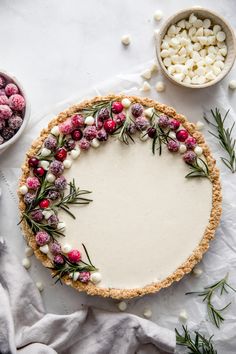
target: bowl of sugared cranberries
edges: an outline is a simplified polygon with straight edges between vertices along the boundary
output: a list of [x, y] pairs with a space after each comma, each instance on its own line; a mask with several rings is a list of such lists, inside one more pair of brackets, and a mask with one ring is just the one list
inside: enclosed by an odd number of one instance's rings
[[30, 113], [30, 107], [23, 88], [19, 81], [12, 75], [4, 71], [0, 70], [0, 154], [4, 151], [15, 142], [20, 136], [24, 130], [26, 126], [29, 119]]

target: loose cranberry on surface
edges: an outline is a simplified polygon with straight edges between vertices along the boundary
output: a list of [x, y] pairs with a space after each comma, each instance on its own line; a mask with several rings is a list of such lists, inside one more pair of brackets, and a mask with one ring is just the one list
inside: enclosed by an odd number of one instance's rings
[[39, 164], [39, 159], [38, 159], [35, 157], [31, 157], [30, 159], [29, 157], [28, 164], [30, 167], [37, 167]]
[[54, 156], [55, 156], [56, 160], [61, 161], [61, 162], [65, 160], [67, 156], [67, 151], [63, 148], [59, 148], [56, 152]]
[[123, 108], [124, 108], [121, 102], [117, 101], [115, 102], [113, 102], [112, 105], [112, 112], [117, 114], [122, 112]]
[[110, 119], [109, 119], [105, 121], [104, 124], [104, 128], [107, 132], [111, 134], [112, 133], [115, 131], [116, 127], [116, 122], [114, 120]]
[[15, 84], [11, 83], [7, 84], [5, 88], [5, 92], [7, 96], [12, 96], [14, 94], [18, 94], [19, 90], [17, 86]]
[[178, 131], [177, 130], [176, 136], [178, 141], [183, 142], [188, 138], [188, 132], [186, 130], [182, 129]]
[[156, 135], [156, 128], [152, 127], [148, 128], [147, 132], [149, 137], [153, 139]]
[[40, 201], [39, 204], [40, 208], [45, 209], [49, 207], [50, 203], [51, 202], [47, 199], [44, 199]]
[[44, 175], [46, 172], [43, 167], [36, 167], [36, 169], [35, 167], [33, 171], [34, 175], [41, 177], [44, 176]]
[[14, 95], [10, 96], [9, 101], [9, 105], [11, 109], [18, 111], [22, 111], [24, 109], [25, 105], [25, 100], [23, 96], [18, 94], [12, 94]]
[[74, 263], [78, 263], [81, 259], [81, 253], [77, 250], [73, 249], [75, 250], [71, 250], [68, 254], [69, 255], [67, 255], [70, 262]]
[[77, 141], [81, 139], [83, 135], [82, 131], [78, 129], [76, 130], [74, 130], [71, 135], [74, 140]]

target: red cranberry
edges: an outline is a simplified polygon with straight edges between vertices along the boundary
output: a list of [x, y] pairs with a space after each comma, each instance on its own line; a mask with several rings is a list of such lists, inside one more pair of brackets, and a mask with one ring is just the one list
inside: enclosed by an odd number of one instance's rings
[[67, 255], [70, 262], [74, 263], [78, 263], [81, 259], [81, 254], [78, 250], [74, 249], [75, 250], [71, 250], [68, 254], [69, 255]]
[[107, 132], [111, 134], [112, 133], [114, 132], [116, 128], [116, 124], [114, 120], [110, 119], [109, 119], [105, 121], [104, 124], [104, 128]]
[[178, 131], [177, 130], [176, 136], [178, 141], [183, 142], [188, 138], [188, 132], [186, 130], [182, 129]]
[[50, 203], [51, 202], [47, 199], [42, 199], [44, 200], [41, 200], [39, 204], [40, 208], [44, 209], [49, 207]]
[[72, 138], [76, 141], [80, 140], [82, 138], [82, 134], [83, 135], [81, 130], [74, 130], [71, 135], [72, 135]]
[[169, 121], [169, 125], [170, 129], [174, 130], [178, 130], [180, 126], [180, 122], [179, 121], [175, 119], [172, 119]]
[[47, 172], [43, 169], [45, 168], [39, 167], [36, 168], [35, 167], [33, 171], [34, 175], [41, 177]]
[[113, 102], [112, 107], [112, 112], [117, 114], [122, 112], [123, 108], [124, 108], [121, 102], [117, 101], [115, 102]]
[[67, 155], [67, 151], [63, 148], [59, 148], [56, 153], [55, 156], [56, 160], [63, 161], [66, 159]]
[[29, 157], [28, 163], [30, 167], [34, 167], [34, 168], [38, 167], [39, 161], [40, 160], [35, 157], [31, 157], [30, 159]]
[[156, 135], [156, 129], [154, 127], [150, 127], [149, 129], [148, 127], [147, 133], [149, 137], [153, 139]]

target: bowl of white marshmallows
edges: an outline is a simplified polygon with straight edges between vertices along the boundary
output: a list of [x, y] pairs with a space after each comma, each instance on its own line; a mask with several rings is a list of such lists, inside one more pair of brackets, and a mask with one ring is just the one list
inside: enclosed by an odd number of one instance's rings
[[235, 60], [236, 50], [236, 44], [234, 32], [230, 25], [220, 16], [209, 10], [206, 9], [200, 8], [192, 8], [181, 11], [171, 17], [165, 22], [156, 39], [156, 45], [157, 57], [164, 74], [173, 82], [179, 85], [191, 88], [203, 88], [211, 86], [223, 79], [227, 75], [231, 69]]

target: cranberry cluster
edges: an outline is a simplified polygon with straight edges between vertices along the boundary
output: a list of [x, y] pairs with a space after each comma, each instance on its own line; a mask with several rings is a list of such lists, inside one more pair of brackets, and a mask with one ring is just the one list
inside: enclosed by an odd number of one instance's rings
[[0, 145], [12, 138], [20, 128], [23, 122], [25, 106], [25, 99], [21, 93], [19, 88], [16, 84], [11, 81], [7, 80], [4, 76], [0, 76]]

